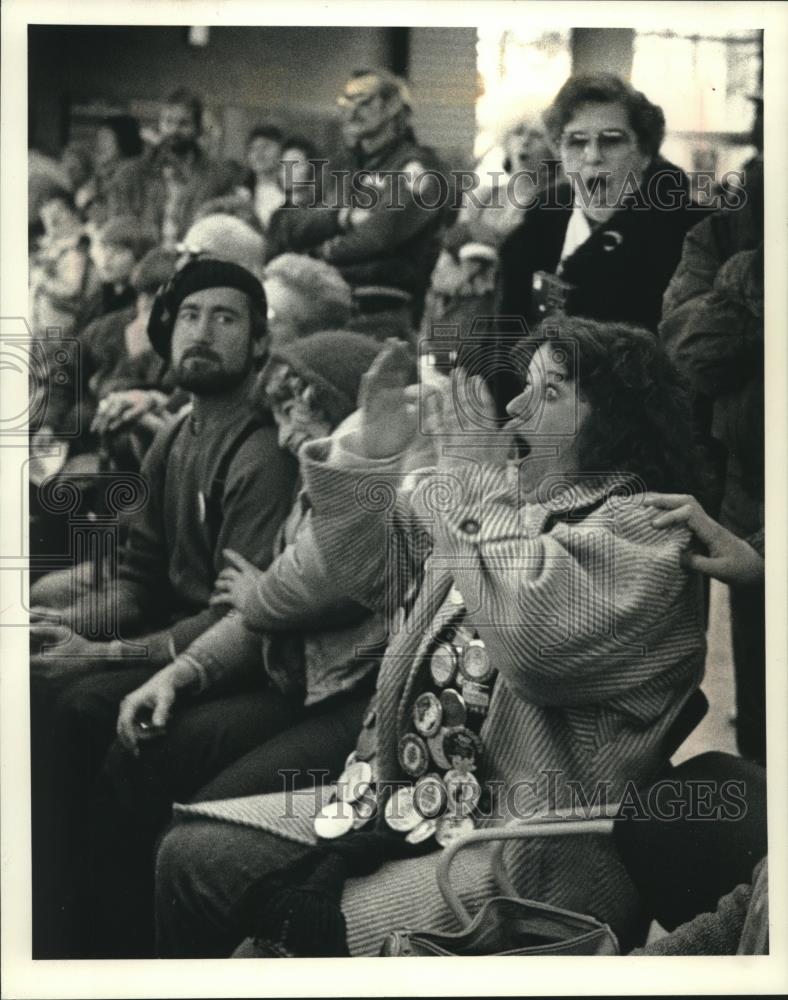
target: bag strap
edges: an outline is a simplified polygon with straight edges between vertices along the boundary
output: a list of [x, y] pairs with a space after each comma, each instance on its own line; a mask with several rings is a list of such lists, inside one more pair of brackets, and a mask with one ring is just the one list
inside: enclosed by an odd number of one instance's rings
[[[611, 834], [615, 817], [619, 809], [618, 804], [593, 810], [589, 817], [581, 820], [568, 818], [559, 812], [554, 820], [524, 823], [496, 829], [478, 830], [447, 846], [439, 860], [436, 875], [439, 888], [447, 904], [463, 928], [471, 923], [472, 917], [451, 883], [451, 865], [459, 851], [477, 844], [513, 840], [523, 840], [536, 836], [557, 836], [599, 834]], [[511, 895], [518, 896], [515, 890]]]
[[213, 548], [215, 547], [221, 529], [222, 519], [222, 503], [228, 475], [233, 462], [243, 446], [253, 433], [267, 425], [266, 421], [260, 416], [252, 415], [233, 439], [221, 458], [211, 483], [209, 494], [206, 499], [205, 522]]

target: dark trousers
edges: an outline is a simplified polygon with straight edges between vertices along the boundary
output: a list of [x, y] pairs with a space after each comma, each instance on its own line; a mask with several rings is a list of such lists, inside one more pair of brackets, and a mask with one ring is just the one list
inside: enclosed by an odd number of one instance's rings
[[756, 763], [715, 751], [694, 757], [673, 768], [651, 793], [644, 790], [640, 797], [646, 808], [642, 815], [618, 818], [614, 827], [614, 840], [631, 879], [639, 893], [645, 912], [657, 920], [666, 930], [673, 930], [702, 913], [714, 913], [719, 899], [741, 884], [751, 882], [753, 869], [767, 852], [766, 774]]
[[763, 586], [747, 587], [731, 586], [729, 592], [734, 669], [736, 692], [736, 724], [738, 749], [742, 756], [765, 766], [766, 760], [765, 638], [765, 591]]
[[145, 682], [155, 672], [147, 666], [97, 673], [70, 683], [54, 692], [38, 686], [31, 687], [31, 786], [33, 959], [48, 959], [78, 957], [82, 932], [80, 923], [81, 901], [85, 891], [85, 865], [89, 811], [92, 788], [114, 737], [119, 704], [122, 698]]
[[153, 901], [156, 843], [169, 822], [173, 802], [230, 798], [309, 786], [316, 780], [310, 769], [326, 771], [325, 781], [338, 775], [355, 743], [373, 687], [372, 678], [362, 688], [309, 709], [271, 689], [247, 691], [188, 704], [173, 713], [164, 736], [142, 743], [138, 759], [126, 752], [119, 742], [112, 743], [94, 787], [89, 816], [88, 856], [85, 860], [86, 895], [82, 918], [88, 930], [86, 946], [90, 957], [122, 958], [154, 955]]

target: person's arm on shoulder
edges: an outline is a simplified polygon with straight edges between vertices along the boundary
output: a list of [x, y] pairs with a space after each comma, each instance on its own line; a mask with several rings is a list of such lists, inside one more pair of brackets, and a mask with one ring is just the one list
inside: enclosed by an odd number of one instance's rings
[[643, 657], [634, 678], [631, 655], [621, 656], [622, 651], [657, 647], [672, 631], [689, 598], [688, 579], [680, 559], [687, 540], [687, 531], [675, 528], [663, 534], [651, 527], [645, 510], [624, 514], [608, 504], [582, 522], [560, 521], [549, 531], [530, 538], [522, 522], [524, 512], [506, 492], [504, 478], [457, 470], [462, 486], [457, 494], [463, 498], [448, 516], [440, 520], [435, 532], [435, 554], [453, 568], [455, 583], [466, 600], [469, 624], [476, 627], [490, 651], [491, 657], [513, 692], [530, 702], [547, 705], [585, 705], [603, 702], [648, 682], [665, 670], [664, 657]]
[[662, 513], [655, 513], [652, 523], [654, 527], [663, 529], [676, 525], [684, 525], [689, 528], [695, 538], [706, 550], [706, 554], [687, 549], [682, 557], [684, 566], [725, 583], [740, 586], [763, 584], [764, 576], [764, 533], [762, 529], [748, 540], [741, 539], [709, 516], [694, 497], [688, 495], [651, 493], [646, 495], [645, 504]]

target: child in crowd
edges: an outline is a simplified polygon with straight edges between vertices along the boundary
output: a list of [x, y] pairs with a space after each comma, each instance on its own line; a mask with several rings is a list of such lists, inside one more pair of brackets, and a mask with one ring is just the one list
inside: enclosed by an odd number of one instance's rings
[[80, 330], [97, 317], [134, 305], [137, 295], [131, 281], [132, 272], [137, 264], [147, 252], [157, 245], [157, 234], [132, 216], [118, 216], [109, 220], [99, 231], [91, 243], [90, 254], [101, 283], [100, 289], [87, 301], [79, 318]]
[[40, 219], [45, 231], [38, 248], [30, 260], [30, 314], [34, 336], [44, 337], [47, 330], [55, 330], [66, 336], [73, 331], [83, 305], [97, 289], [100, 281], [88, 253], [89, 242], [83, 231], [81, 219], [69, 192], [61, 191], [50, 194], [40, 207]]

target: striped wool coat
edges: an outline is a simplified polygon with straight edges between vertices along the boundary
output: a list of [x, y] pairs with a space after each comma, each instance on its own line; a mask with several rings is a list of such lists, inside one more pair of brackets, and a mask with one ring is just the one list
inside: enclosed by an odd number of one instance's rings
[[[611, 804], [629, 789], [646, 785], [663, 765], [661, 746], [666, 731], [702, 677], [705, 645], [699, 583], [680, 567], [680, 553], [689, 540], [685, 528], [656, 530], [638, 492], [628, 492], [620, 475], [590, 476], [573, 483], [545, 483], [540, 500], [524, 503], [505, 470], [460, 463], [451, 475], [426, 470], [411, 494], [398, 492], [396, 462], [369, 462], [354, 456], [352, 437], [329, 453], [326, 442], [312, 442], [302, 460], [306, 484], [313, 502], [314, 534], [323, 556], [347, 595], [378, 610], [410, 604], [408, 618], [395, 627], [379, 675], [375, 704], [378, 773], [381, 778], [404, 779], [397, 760], [398, 737], [409, 728], [411, 706], [426, 679], [425, 650], [458, 608], [449, 598], [453, 582], [464, 598], [466, 623], [479, 630], [499, 673], [483, 728], [484, 780], [499, 782], [501, 808], [486, 824], [543, 815], [603, 790]], [[596, 916], [621, 931], [634, 916], [635, 895], [609, 840], [590, 836], [513, 844], [503, 857], [508, 874], [523, 895]], [[343, 898], [351, 954], [375, 954], [387, 929], [457, 929], [434, 883], [437, 852], [421, 858], [392, 862], [370, 877], [348, 881]], [[193, 813], [255, 826], [302, 843], [314, 843], [315, 794], [273, 795], [186, 807]], [[456, 876], [465, 900], [478, 902], [493, 892], [486, 847], [460, 855]]]

